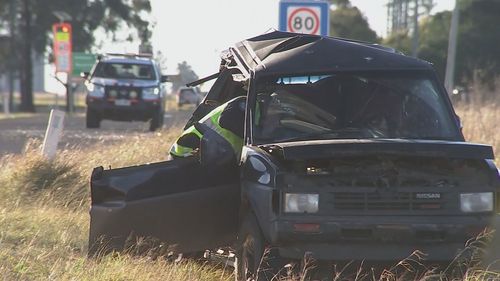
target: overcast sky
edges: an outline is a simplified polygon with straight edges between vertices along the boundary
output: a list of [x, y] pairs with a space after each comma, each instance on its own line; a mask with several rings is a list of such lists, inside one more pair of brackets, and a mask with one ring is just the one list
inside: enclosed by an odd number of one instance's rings
[[[177, 63], [186, 60], [200, 76], [208, 75], [218, 70], [219, 53], [236, 42], [246, 38], [260, 34], [271, 28], [278, 28], [278, 12], [279, 0], [216, 0], [210, 1], [188, 0], [179, 1], [169, 0], [151, 0], [153, 10], [152, 15], [156, 23], [153, 35], [153, 45], [155, 50], [161, 50], [167, 57], [168, 72], [175, 72]], [[387, 21], [386, 0], [351, 0], [352, 4], [358, 7], [367, 18], [371, 27], [381, 36], [385, 36]], [[437, 4], [433, 12], [441, 11], [446, 9], [452, 10], [455, 0], [434, 0]]]
[[[243, 39], [263, 33], [272, 28], [278, 29], [278, 14], [279, 0], [151, 0], [152, 6], [151, 20], [156, 22], [152, 40], [154, 51], [161, 51], [167, 59], [167, 73], [176, 73], [177, 63], [186, 60], [200, 77], [206, 76], [218, 71], [219, 57], [220, 52], [237, 42]], [[371, 27], [381, 36], [385, 36], [387, 21], [386, 0], [351, 0], [352, 4], [358, 7], [368, 20]], [[137, 52], [138, 43], [113, 43], [102, 35], [96, 40], [104, 43], [98, 52]], [[454, 8], [454, 0], [435, 0], [436, 4], [433, 13]]]

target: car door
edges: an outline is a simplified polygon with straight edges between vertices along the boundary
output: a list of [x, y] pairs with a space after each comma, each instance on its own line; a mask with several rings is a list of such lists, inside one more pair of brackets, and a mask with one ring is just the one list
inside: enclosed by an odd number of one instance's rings
[[198, 251], [231, 244], [236, 235], [240, 195], [239, 178], [236, 165], [224, 165], [209, 169], [201, 165], [197, 159], [187, 158], [137, 166], [105, 170], [101, 167], [95, 168], [91, 178], [91, 198], [89, 248], [89, 255], [121, 249], [134, 244], [139, 238], [146, 237], [169, 246], [172, 251], [185, 252]]

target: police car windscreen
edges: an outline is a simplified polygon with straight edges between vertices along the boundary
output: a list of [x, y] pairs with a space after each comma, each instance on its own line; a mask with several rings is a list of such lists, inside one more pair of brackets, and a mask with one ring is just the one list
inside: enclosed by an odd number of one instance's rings
[[101, 62], [97, 66], [93, 76], [96, 77], [106, 78], [121, 79], [129, 79], [152, 80], [156, 80], [156, 75], [154, 69], [151, 64], [144, 64], [122, 63], [112, 63]]

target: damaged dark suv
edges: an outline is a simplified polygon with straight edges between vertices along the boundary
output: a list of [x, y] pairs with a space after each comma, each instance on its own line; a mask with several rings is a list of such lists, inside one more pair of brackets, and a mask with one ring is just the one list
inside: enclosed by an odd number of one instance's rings
[[[244, 280], [257, 274], [257, 268], [265, 251], [272, 254], [275, 260], [298, 260], [307, 255], [319, 260], [399, 260], [418, 250], [426, 253], [429, 260], [444, 261], [453, 259], [466, 241], [486, 228], [498, 225], [500, 181], [491, 146], [465, 142], [458, 119], [443, 87], [429, 63], [403, 55], [381, 46], [342, 39], [280, 32], [272, 32], [240, 42], [223, 54], [220, 72], [207, 78], [217, 78], [214, 85], [186, 126], [193, 124], [204, 133], [198, 157], [117, 169], [95, 168], [91, 182], [92, 203], [89, 246], [91, 255], [102, 249], [122, 249], [126, 242], [138, 237], [151, 237], [172, 246], [178, 252], [191, 252], [231, 245], [236, 253], [237, 280]], [[244, 144], [241, 157], [237, 160], [230, 145], [209, 128], [197, 121], [219, 104], [239, 95], [247, 95]]]

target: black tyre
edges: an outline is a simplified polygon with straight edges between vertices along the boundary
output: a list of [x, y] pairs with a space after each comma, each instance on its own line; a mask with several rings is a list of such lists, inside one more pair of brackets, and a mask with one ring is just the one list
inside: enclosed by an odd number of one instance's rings
[[153, 117], [150, 121], [149, 131], [153, 132], [154, 131], [155, 131], [163, 126], [163, 111], [161, 111], [159, 112], [153, 116]]
[[86, 114], [86, 127], [89, 128], [100, 128], [100, 124], [101, 120], [97, 114], [91, 110], [87, 109]]
[[247, 215], [240, 228], [236, 250], [235, 279], [237, 281], [242, 281], [253, 280], [258, 281], [277, 280], [280, 278], [277, 274], [282, 268], [284, 263], [274, 250], [265, 251], [265, 240], [261, 232], [255, 216], [251, 213]]

